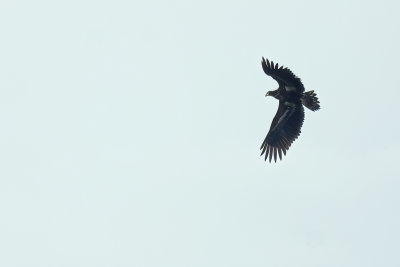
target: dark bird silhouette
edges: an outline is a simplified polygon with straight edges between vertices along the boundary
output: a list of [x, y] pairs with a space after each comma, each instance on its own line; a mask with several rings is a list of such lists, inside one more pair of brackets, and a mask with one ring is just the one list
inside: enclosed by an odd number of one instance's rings
[[282, 153], [285, 155], [291, 145], [300, 135], [304, 119], [304, 110], [303, 105], [313, 111], [320, 109], [319, 101], [314, 91], [305, 92], [305, 89], [300, 79], [289, 69], [269, 61], [262, 58], [262, 67], [265, 73], [270, 76], [278, 82], [279, 88], [273, 91], [268, 91], [265, 96], [271, 96], [279, 100], [279, 106], [276, 114], [273, 120], [269, 131], [260, 148], [262, 150], [261, 155], [265, 154], [265, 161], [269, 157], [270, 163], [273, 156], [275, 163], [278, 155], [282, 161]]

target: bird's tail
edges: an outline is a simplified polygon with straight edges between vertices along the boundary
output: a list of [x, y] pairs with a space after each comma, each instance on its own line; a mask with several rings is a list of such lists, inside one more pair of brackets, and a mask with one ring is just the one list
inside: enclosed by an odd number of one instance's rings
[[313, 90], [304, 93], [302, 98], [301, 99], [303, 105], [313, 111], [320, 109], [320, 104], [318, 99], [316, 95]]

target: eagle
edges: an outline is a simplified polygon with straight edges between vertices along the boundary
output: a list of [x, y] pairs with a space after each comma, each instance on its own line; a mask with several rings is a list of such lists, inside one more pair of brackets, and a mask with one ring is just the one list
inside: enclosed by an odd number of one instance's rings
[[276, 114], [271, 123], [270, 129], [261, 146], [261, 156], [265, 153], [265, 161], [269, 158], [270, 163], [273, 157], [276, 163], [277, 157], [282, 161], [282, 154], [286, 155], [286, 153], [293, 142], [299, 137], [304, 120], [304, 106], [313, 111], [320, 109], [320, 103], [314, 91], [305, 92], [304, 86], [300, 79], [289, 69], [274, 63], [263, 57], [261, 63], [264, 73], [276, 80], [280, 87], [273, 91], [268, 91], [265, 96], [271, 96], [279, 100], [279, 106]]

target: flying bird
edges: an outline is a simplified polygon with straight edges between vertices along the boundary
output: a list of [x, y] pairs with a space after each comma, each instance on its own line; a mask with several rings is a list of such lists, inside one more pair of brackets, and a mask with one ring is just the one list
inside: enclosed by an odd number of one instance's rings
[[285, 67], [281, 66], [280, 67], [267, 59], [262, 58], [261, 64], [264, 71], [268, 76], [270, 76], [278, 82], [279, 88], [273, 91], [268, 91], [265, 96], [271, 96], [279, 100], [279, 106], [276, 114], [271, 123], [270, 129], [261, 146], [260, 150], [262, 150], [261, 155], [265, 154], [265, 162], [269, 156], [269, 163], [273, 157], [276, 163], [277, 155], [281, 161], [283, 153], [285, 155], [291, 145], [300, 135], [304, 119], [304, 110], [303, 105], [313, 111], [320, 109], [320, 103], [314, 91], [305, 92], [305, 89], [301, 81], [297, 76], [293, 74], [291, 70]]

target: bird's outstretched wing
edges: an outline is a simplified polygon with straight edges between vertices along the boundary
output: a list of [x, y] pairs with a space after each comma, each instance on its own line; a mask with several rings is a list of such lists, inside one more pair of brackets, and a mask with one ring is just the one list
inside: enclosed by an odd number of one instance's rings
[[286, 156], [286, 152], [289, 148], [295, 139], [297, 139], [301, 132], [301, 128], [303, 124], [304, 118], [304, 109], [301, 104], [293, 104], [281, 101], [280, 101], [278, 110], [273, 120], [269, 131], [260, 149], [262, 150], [261, 155], [265, 154], [265, 161], [269, 157], [270, 163], [273, 156], [276, 163], [278, 154], [280, 159], [282, 159], [282, 153]]
[[267, 59], [262, 58], [262, 67], [265, 73], [270, 76], [278, 82], [280, 86], [287, 86], [296, 88], [297, 89], [299, 93], [303, 93], [305, 89], [304, 90], [304, 86], [299, 78], [289, 69], [285, 67], [281, 66], [279, 68], [278, 64], [274, 64], [272, 60], [271, 62]]

